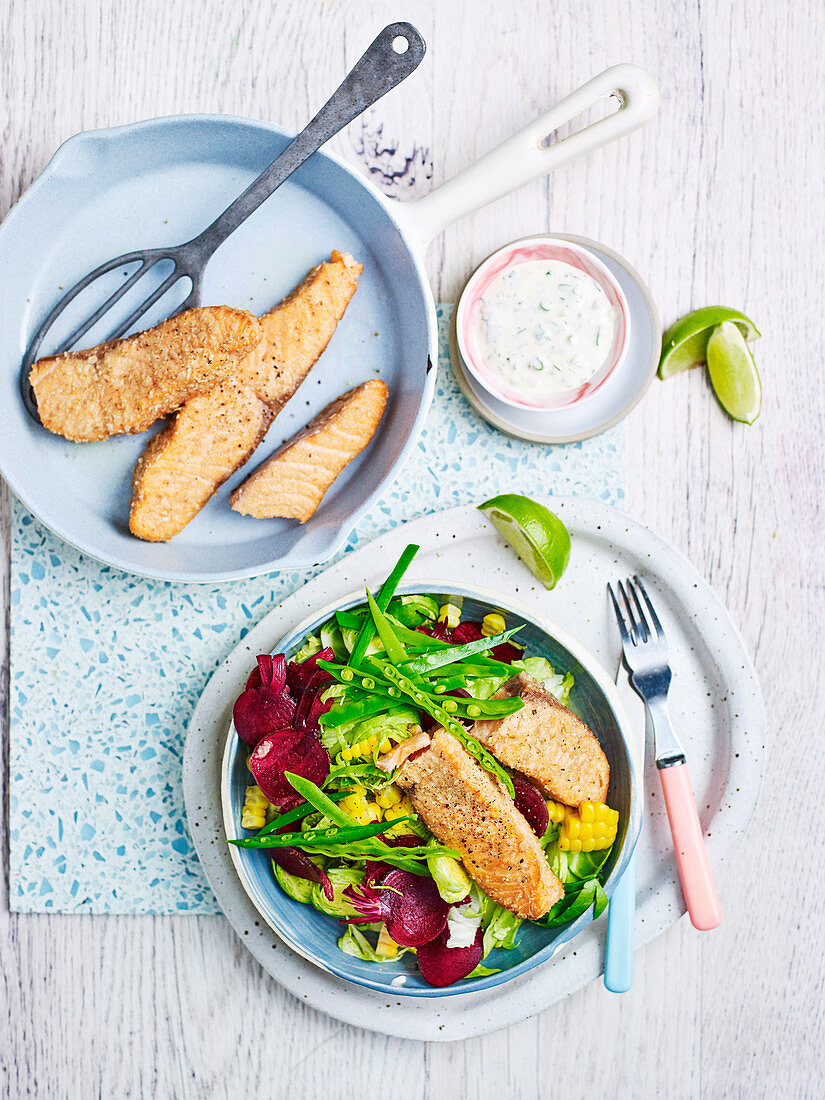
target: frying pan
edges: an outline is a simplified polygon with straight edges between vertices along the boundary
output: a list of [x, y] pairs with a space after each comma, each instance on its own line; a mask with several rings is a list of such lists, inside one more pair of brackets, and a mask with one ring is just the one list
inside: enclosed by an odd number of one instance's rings
[[[427, 244], [451, 222], [563, 164], [637, 128], [656, 112], [659, 94], [650, 76], [633, 65], [619, 65], [603, 72], [463, 172], [420, 200], [402, 204], [386, 199], [349, 166], [325, 153], [315, 155], [219, 249], [207, 270], [202, 302], [232, 304], [263, 313], [334, 247], [351, 252], [366, 266], [359, 289], [324, 357], [278, 418], [253, 461], [255, 465], [340, 392], [377, 374], [389, 385], [390, 403], [374, 440], [338, 479], [309, 523], [253, 519], [230, 512], [226, 498], [250, 469], [239, 471], [185, 530], [168, 544], [143, 543], [128, 533], [131, 470], [146, 444], [146, 435], [77, 446], [47, 432], [26, 415], [17, 386], [17, 368], [34, 331], [61, 291], [106, 257], [134, 247], [136, 240], [170, 245], [193, 235], [285, 147], [290, 136], [268, 124], [223, 116], [177, 116], [79, 135], [66, 142], [0, 227], [0, 391], [7, 422], [0, 438], [0, 469], [16, 494], [45, 525], [82, 551], [120, 569], [165, 580], [215, 582], [280, 570], [302, 570], [329, 559], [344, 543], [361, 516], [378, 501], [417, 443], [434, 392], [437, 342], [435, 306], [422, 261]], [[619, 110], [545, 148], [548, 135], [609, 96], [618, 97]]]

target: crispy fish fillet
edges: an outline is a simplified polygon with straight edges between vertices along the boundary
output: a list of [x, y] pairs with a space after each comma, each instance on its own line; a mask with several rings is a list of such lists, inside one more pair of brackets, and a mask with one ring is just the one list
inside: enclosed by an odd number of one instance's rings
[[407, 760], [396, 777], [398, 785], [409, 791], [413, 805], [433, 834], [443, 843], [459, 851], [467, 871], [487, 895], [521, 917], [539, 919], [564, 895], [564, 887], [551, 870], [537, 838], [503, 786], [477, 763], [451, 734], [440, 728], [434, 735], [429, 748]]
[[89, 349], [41, 359], [31, 369], [30, 376], [41, 420], [47, 429], [74, 441], [97, 441], [122, 433], [141, 433], [158, 419], [178, 409], [184, 402], [229, 377], [236, 365], [262, 344], [263, 333], [260, 324], [251, 313], [225, 306], [190, 309], [147, 331]]
[[500, 720], [477, 721], [471, 731], [502, 763], [522, 773], [540, 786], [546, 795], [568, 805], [577, 806], [584, 801], [606, 801], [610, 771], [607, 759], [597, 739], [585, 723], [561, 704], [535, 680], [524, 672], [506, 682], [496, 694], [496, 698], [521, 697], [525, 703], [522, 709]]
[[290, 398], [326, 348], [355, 292], [363, 267], [351, 255], [334, 250], [329, 260], [313, 268], [298, 286], [272, 310], [260, 319], [265, 341], [243, 366], [237, 379], [252, 389], [277, 412]]
[[260, 518], [285, 517], [305, 522], [314, 514], [326, 492], [340, 473], [367, 445], [373, 437], [386, 405], [388, 391], [384, 382], [374, 378], [341, 395], [281, 447], [248, 478], [230, 497], [232, 508], [239, 513]]
[[176, 534], [198, 513], [224, 481], [249, 458], [265, 434], [272, 419], [272, 411], [251, 390], [238, 388], [230, 382], [189, 400], [168, 426], [150, 440], [135, 468], [129, 526], [134, 535], [147, 541], [166, 541]]
[[356, 289], [362, 266], [348, 255], [334, 250], [330, 260], [315, 267], [289, 296], [260, 320], [265, 340], [238, 365], [231, 381], [186, 403], [166, 429], [150, 441], [134, 472], [130, 525], [132, 533], [145, 540], [162, 541], [172, 538], [200, 511], [220, 486], [249, 459], [274, 417], [293, 394], [327, 346]]

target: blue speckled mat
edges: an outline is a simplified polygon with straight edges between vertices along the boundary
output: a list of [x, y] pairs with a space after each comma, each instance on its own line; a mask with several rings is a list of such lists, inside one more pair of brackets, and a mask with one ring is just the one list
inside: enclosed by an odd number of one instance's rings
[[[14, 503], [11, 618], [10, 907], [29, 912], [213, 913], [219, 911], [191, 845], [184, 816], [180, 768], [187, 722], [196, 701], [215, 668], [254, 623], [313, 574], [288, 573], [213, 586], [173, 584], [123, 574], [82, 555], [43, 528], [19, 502]], [[624, 499], [624, 426], [579, 444], [549, 447], [512, 440], [480, 420], [460, 393], [450, 367], [447, 340], [448, 309], [439, 308], [441, 370], [435, 399], [423, 436], [395, 486], [379, 506], [361, 520], [346, 549], [351, 549], [416, 516], [514, 489], [598, 498], [614, 505]]]

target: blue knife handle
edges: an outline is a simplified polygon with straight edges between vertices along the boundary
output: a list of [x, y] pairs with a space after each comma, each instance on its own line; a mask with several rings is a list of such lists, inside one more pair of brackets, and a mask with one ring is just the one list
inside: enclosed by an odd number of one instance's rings
[[630, 990], [633, 980], [633, 951], [636, 898], [636, 855], [635, 850], [612, 895], [609, 905], [607, 942], [604, 977], [605, 988], [615, 993], [622, 993]]

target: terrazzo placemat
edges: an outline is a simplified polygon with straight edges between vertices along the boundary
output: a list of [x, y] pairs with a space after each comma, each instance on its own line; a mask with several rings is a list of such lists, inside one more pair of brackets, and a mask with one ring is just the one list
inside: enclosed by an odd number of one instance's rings
[[[180, 773], [188, 716], [214, 670], [254, 623], [318, 571], [290, 572], [212, 586], [161, 582], [121, 573], [81, 554], [45, 529], [17, 500], [13, 507], [11, 618], [10, 897], [11, 910], [31, 912], [214, 913], [219, 911], [192, 847], [185, 821]], [[480, 420], [460, 393], [449, 363], [448, 336], [449, 307], [439, 307], [440, 367], [434, 403], [420, 442], [387, 497], [359, 522], [343, 553], [418, 515], [511, 490], [586, 496], [617, 504], [624, 499], [624, 426], [582, 443], [550, 447], [510, 439]]]

